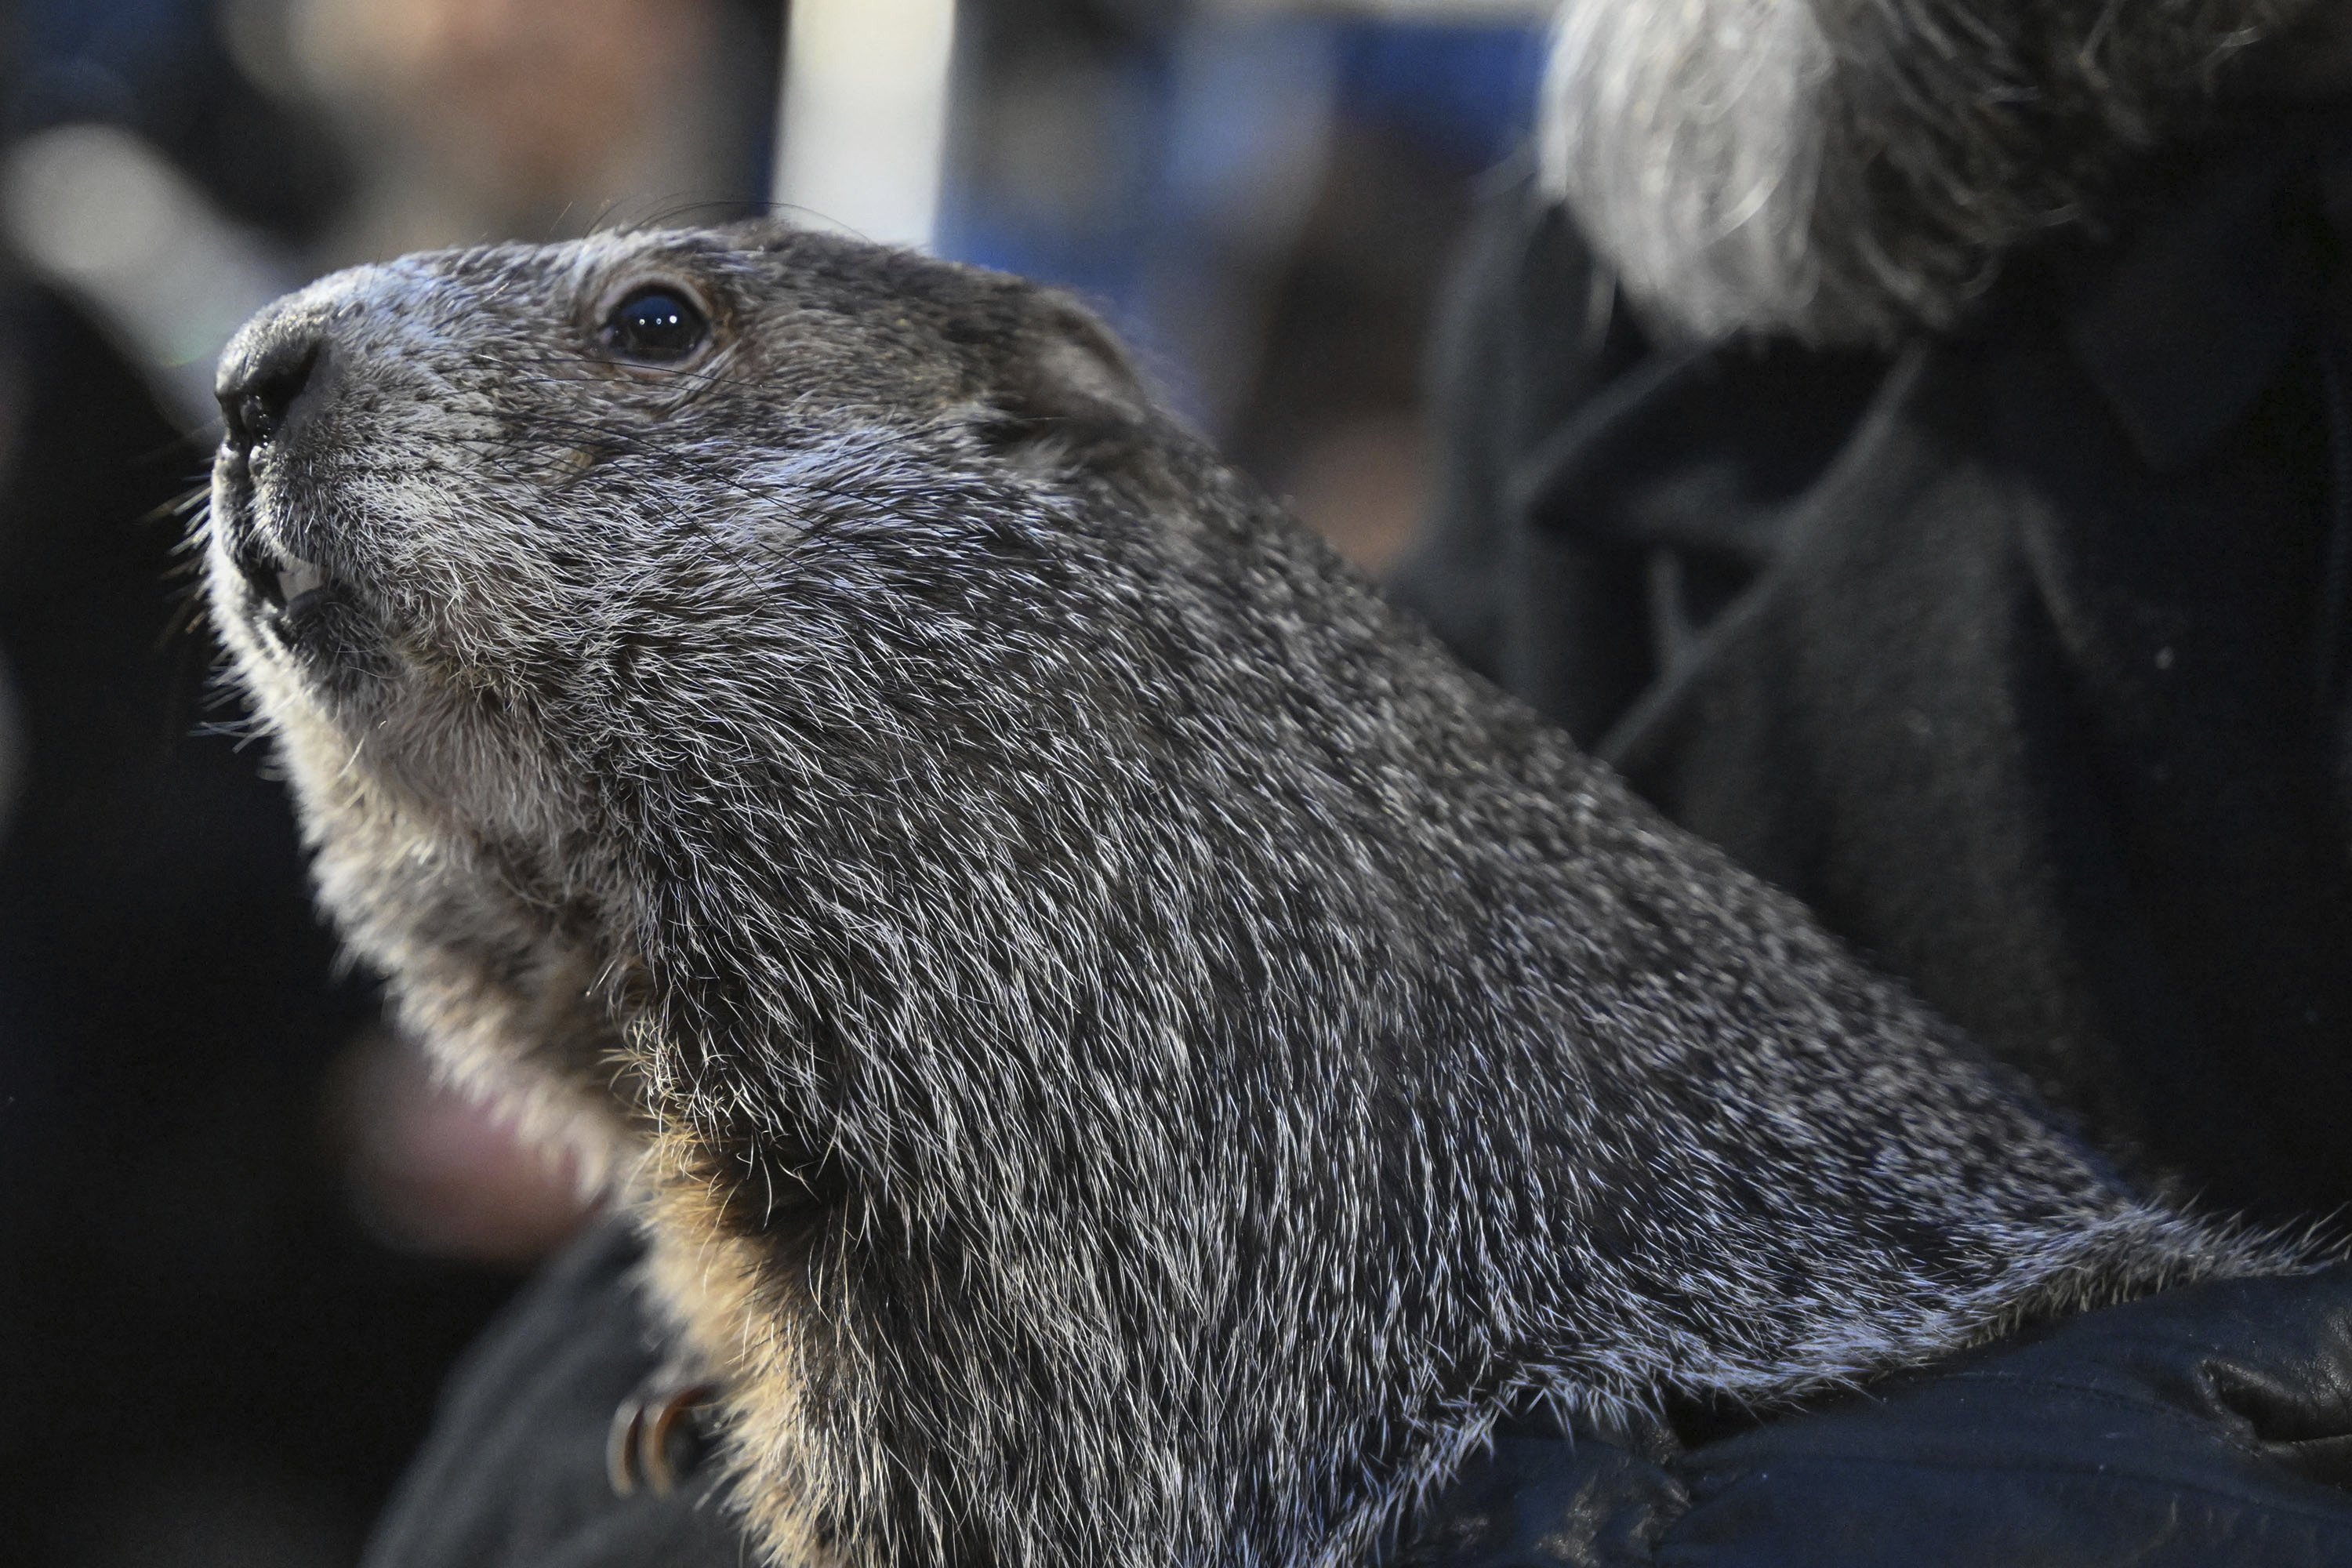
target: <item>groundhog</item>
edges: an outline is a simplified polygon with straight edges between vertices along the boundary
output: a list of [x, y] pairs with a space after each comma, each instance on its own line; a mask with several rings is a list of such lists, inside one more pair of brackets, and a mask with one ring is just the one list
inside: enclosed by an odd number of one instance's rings
[[773, 1563], [1335, 1564], [1361, 1563], [1507, 1412], [1601, 1416], [1687, 1402], [1762, 1408], [1957, 1350], [2030, 1321], [2200, 1277], [2294, 1268], [2296, 1255], [2143, 1199], [1954, 1032], [1827, 937], [1801, 908], [1664, 822], [1517, 701], [1480, 681], [1153, 402], [1107, 331], [1069, 299], [1016, 279], [837, 237], [761, 225], [445, 252], [337, 274], [264, 312], [230, 346], [219, 381], [227, 426], [201, 533], [216, 624], [295, 788], [323, 905], [450, 1068], [593, 1156], [648, 1235], [650, 1293], [720, 1382], [730, 1490]]

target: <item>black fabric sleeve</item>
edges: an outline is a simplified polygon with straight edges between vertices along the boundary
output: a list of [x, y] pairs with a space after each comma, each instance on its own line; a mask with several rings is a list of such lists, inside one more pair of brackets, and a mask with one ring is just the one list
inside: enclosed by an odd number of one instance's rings
[[2077, 1319], [1659, 1461], [1590, 1436], [1505, 1439], [1433, 1504], [1399, 1562], [1421, 1568], [2316, 1568], [2352, 1561], [2352, 1268], [2313, 1277], [2200, 1285]]

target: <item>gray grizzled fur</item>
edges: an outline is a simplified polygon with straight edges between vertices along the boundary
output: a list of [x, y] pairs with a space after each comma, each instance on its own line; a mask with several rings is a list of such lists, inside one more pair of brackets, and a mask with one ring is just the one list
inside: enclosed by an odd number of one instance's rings
[[[1012, 279], [834, 238], [759, 226], [435, 254], [334, 276], [265, 312], [230, 350], [227, 383], [307, 363], [305, 391], [265, 441], [223, 450], [205, 536], [215, 620], [295, 785], [324, 904], [454, 1068], [603, 1154], [653, 1242], [648, 1288], [726, 1384], [735, 1494], [773, 1563], [1028, 1567], [1353, 1563], [1516, 1403], [1610, 1413], [1688, 1394], [1770, 1404], [1979, 1342], [2021, 1321], [2296, 1258], [2139, 1199], [1947, 1027], [1827, 938], [1799, 908], [1663, 821], [1517, 702], [1469, 675], [1347, 566], [1152, 406], [1100, 328], [1062, 298]], [[649, 279], [701, 300], [715, 325], [708, 348], [661, 372], [620, 363], [598, 333], [611, 302]]]
[[1882, 342], [1912, 328], [1952, 326], [2019, 249], [2059, 228], [2100, 227], [2158, 147], [2198, 131], [2230, 96], [2307, 85], [2315, 56], [2342, 67], [2349, 24], [2329, 0], [1564, 0], [1554, 38], [1540, 143], [1544, 185], [1567, 204], [1648, 322], [1670, 335], [1712, 340], [1745, 329], [1827, 343]]

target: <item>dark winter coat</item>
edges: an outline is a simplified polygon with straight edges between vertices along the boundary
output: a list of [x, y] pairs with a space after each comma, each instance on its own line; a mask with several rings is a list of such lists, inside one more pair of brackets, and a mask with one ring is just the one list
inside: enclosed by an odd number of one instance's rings
[[2352, 135], [2326, 114], [2224, 147], [2176, 176], [2179, 200], [2116, 247], [2047, 258], [1973, 330], [1885, 354], [1815, 353], [1773, 343], [1654, 352], [1625, 312], [1597, 328], [1587, 308], [1590, 260], [1559, 209], [1523, 196], [1500, 204], [1463, 296], [1441, 400], [1454, 431], [1435, 527], [1395, 586], [1476, 663], [1559, 720], [1675, 816], [1789, 890], [2085, 1118], [2095, 1134], [2221, 1205], [2277, 1215], [2324, 1212], [2352, 1196], [2352, 847], [2347, 837], [2346, 595], [2352, 583], [2352, 416], [2347, 416], [2337, 212]]

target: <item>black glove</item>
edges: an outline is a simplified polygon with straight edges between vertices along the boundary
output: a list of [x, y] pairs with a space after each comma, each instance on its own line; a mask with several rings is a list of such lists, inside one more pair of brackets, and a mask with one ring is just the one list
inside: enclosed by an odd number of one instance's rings
[[1398, 1562], [1451, 1568], [2131, 1568], [2352, 1564], [2352, 1268], [2309, 1278], [2200, 1285], [2082, 1317], [1669, 1458], [1646, 1458], [1624, 1438], [1507, 1435], [1427, 1509]]
[[612, 1479], [614, 1412], [661, 1370], [662, 1359], [628, 1278], [642, 1255], [627, 1229], [609, 1221], [591, 1230], [519, 1296], [453, 1375], [435, 1428], [374, 1531], [362, 1568], [742, 1568], [757, 1561], [714, 1493], [717, 1467], [706, 1466], [667, 1492], [642, 1484], [618, 1497]]

